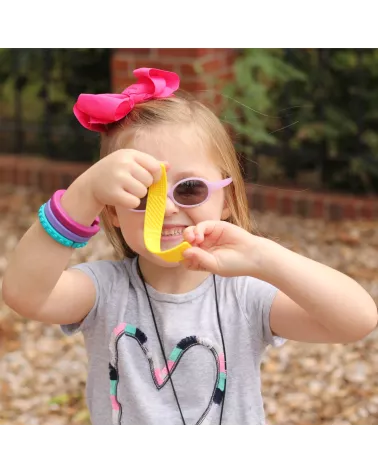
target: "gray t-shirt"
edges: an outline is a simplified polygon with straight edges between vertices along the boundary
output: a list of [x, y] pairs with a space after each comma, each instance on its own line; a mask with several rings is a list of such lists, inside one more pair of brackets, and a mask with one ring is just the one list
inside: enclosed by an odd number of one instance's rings
[[[224, 398], [222, 424], [264, 424], [265, 420], [260, 385], [260, 370], [261, 356], [268, 345], [279, 345], [285, 340], [272, 336], [269, 324], [270, 307], [278, 289], [253, 277], [215, 277], [221, 325], [225, 343], [227, 370], [225, 366], [223, 347], [217, 316], [213, 275], [209, 276], [199, 287], [185, 294], [165, 294], [147, 286], [175, 390], [186, 424], [219, 424], [222, 403]], [[95, 284], [97, 294], [95, 305], [81, 324], [62, 326], [63, 332], [70, 335], [79, 331], [83, 333], [88, 355], [87, 402], [93, 424], [183, 424], [167, 371], [143, 283], [138, 274], [136, 260], [125, 259], [121, 261], [96, 261], [73, 266], [89, 275]]]

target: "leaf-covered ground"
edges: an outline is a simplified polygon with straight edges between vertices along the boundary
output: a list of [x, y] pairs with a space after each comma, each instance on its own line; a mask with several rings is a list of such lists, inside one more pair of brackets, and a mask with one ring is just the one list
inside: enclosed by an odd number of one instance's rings
[[[376, 331], [362, 341], [349, 345], [316, 345], [288, 342], [282, 347], [268, 350], [262, 365], [262, 385], [268, 424], [378, 424], [378, 336]], [[88, 424], [89, 420], [84, 394], [86, 375], [86, 356], [81, 336], [65, 337], [58, 327], [25, 320], [10, 311], [0, 298], [0, 424]], [[371, 222], [346, 222], [334, 223], [268, 214], [254, 214], [258, 227], [287, 247], [342, 271], [355, 278], [378, 300], [378, 226]], [[6, 258], [22, 235], [34, 220], [39, 207], [48, 197], [22, 188], [3, 187], [0, 192], [0, 281], [6, 265]], [[72, 264], [82, 261], [112, 258], [112, 250], [104, 235], [99, 233], [87, 247], [77, 251], [71, 261]]]

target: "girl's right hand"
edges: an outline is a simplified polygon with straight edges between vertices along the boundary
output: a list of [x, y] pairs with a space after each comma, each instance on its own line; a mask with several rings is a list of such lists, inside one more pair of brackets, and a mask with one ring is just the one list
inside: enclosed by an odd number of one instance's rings
[[135, 209], [140, 203], [140, 199], [147, 195], [148, 188], [151, 184], [160, 180], [161, 176], [161, 162], [152, 156], [132, 149], [121, 149], [107, 156], [99, 161], [87, 170], [86, 182], [88, 182], [95, 200], [101, 205], [122, 206], [129, 209]]

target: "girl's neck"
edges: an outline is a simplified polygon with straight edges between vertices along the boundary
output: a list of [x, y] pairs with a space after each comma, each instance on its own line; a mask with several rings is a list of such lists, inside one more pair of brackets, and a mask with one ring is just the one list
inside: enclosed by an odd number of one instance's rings
[[164, 293], [177, 294], [190, 292], [200, 285], [210, 274], [207, 272], [201, 272], [191, 271], [180, 265], [177, 267], [167, 268], [158, 266], [147, 260], [139, 256], [139, 265], [145, 282], [159, 292]]

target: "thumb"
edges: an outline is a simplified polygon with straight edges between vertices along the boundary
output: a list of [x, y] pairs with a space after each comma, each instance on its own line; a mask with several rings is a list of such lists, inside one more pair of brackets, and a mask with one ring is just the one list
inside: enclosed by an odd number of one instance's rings
[[198, 247], [192, 247], [183, 252], [183, 255], [186, 267], [191, 270], [199, 270], [208, 271], [214, 273], [218, 273], [218, 265], [215, 257], [210, 253]]

